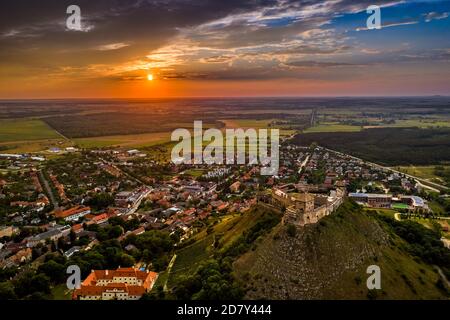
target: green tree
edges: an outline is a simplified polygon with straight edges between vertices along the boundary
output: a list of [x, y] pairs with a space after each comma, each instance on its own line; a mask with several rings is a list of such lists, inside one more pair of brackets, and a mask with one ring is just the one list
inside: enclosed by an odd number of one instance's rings
[[14, 291], [14, 289], [13, 285], [9, 282], [3, 282], [1, 283], [0, 284], [0, 301], [9, 300], [13, 300], [17, 299], [17, 297]]
[[58, 283], [63, 282], [66, 276], [66, 272], [65, 274], [66, 269], [64, 265], [58, 263], [53, 260], [51, 260], [47, 262], [38, 267], [38, 273], [42, 273], [46, 275], [53, 283]]
[[126, 254], [122, 254], [122, 255], [120, 259], [120, 265], [123, 267], [130, 267], [134, 266], [135, 262], [135, 259], [130, 255]]

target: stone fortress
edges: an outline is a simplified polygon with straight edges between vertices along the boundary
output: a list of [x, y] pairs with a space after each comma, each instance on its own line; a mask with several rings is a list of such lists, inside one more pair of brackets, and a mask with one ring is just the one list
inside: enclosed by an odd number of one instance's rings
[[305, 192], [293, 192], [297, 190], [289, 189], [289, 184], [283, 188], [276, 188], [272, 189], [271, 193], [260, 196], [258, 200], [273, 207], [284, 212], [283, 218], [282, 220], [283, 224], [292, 224], [298, 226], [303, 226], [316, 223], [322, 218], [331, 214], [343, 203], [346, 193], [345, 188], [337, 188], [329, 192], [329, 194], [311, 193], [307, 191]]

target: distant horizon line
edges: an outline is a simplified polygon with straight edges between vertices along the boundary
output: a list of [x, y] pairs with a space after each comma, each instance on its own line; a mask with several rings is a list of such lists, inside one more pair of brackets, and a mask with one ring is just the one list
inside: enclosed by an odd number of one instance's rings
[[384, 96], [380, 95], [354, 95], [320, 96], [292, 96], [288, 95], [278, 96], [211, 96], [191, 96], [169, 97], [154, 97], [132, 98], [103, 97], [83, 97], [47, 98], [0, 98], [0, 101], [47, 101], [70, 100], [170, 100], [193, 99], [265, 99], [296, 99], [319, 98], [333, 99], [352, 98], [450, 98], [450, 95], [444, 95], [436, 94], [434, 95], [388, 95]]

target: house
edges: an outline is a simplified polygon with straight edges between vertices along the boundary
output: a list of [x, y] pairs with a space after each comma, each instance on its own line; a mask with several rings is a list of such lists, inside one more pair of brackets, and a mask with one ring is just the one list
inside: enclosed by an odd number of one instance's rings
[[142, 188], [129, 192], [126, 191], [118, 193], [115, 197], [115, 202], [116, 206], [124, 208], [129, 208], [135, 206], [137, 206], [140, 202], [149, 192], [150, 191], [146, 188]]
[[107, 222], [109, 218], [109, 215], [106, 213], [105, 213], [91, 217], [89, 222], [87, 222], [87, 225], [96, 224], [101, 224]]
[[234, 183], [229, 187], [231, 192], [234, 193], [239, 193], [240, 187], [241, 187], [241, 183], [238, 181]]
[[8, 267], [17, 266], [32, 259], [32, 249], [28, 248], [24, 248], [8, 258], [2, 263], [3, 267]]
[[71, 248], [65, 252], [64, 251], [64, 256], [67, 258], [69, 258], [74, 254], [77, 252], [79, 252], [81, 249], [81, 247], [77, 246], [75, 246]]
[[74, 207], [67, 210], [61, 211], [56, 212], [55, 215], [57, 218], [61, 218], [65, 220], [66, 221], [75, 221], [84, 216], [91, 213], [91, 211], [90, 207], [80, 206], [76, 206], [78, 207]]
[[140, 151], [135, 149], [131, 149], [133, 150], [128, 150], [127, 153], [130, 157], [131, 156], [136, 155], [140, 153]]
[[356, 201], [356, 202], [368, 205], [369, 207], [380, 208], [391, 208], [392, 199], [392, 195], [386, 194], [380, 194], [358, 193], [351, 193], [350, 192], [349, 197]]
[[7, 237], [11, 237], [16, 231], [18, 229], [12, 226], [0, 226], [0, 238]]
[[131, 235], [133, 235], [137, 236], [143, 234], [145, 232], [145, 228], [144, 227], [140, 227], [132, 231], [129, 231], [124, 234], [117, 239], [120, 241], [121, 241], [127, 237]]
[[82, 224], [77, 224], [72, 226], [72, 231], [76, 232], [74, 233], [77, 234], [81, 232], [85, 230], [84, 229]]
[[56, 229], [52, 229], [50, 230], [45, 232], [28, 238], [27, 241], [27, 247], [31, 248], [36, 246], [40, 243], [45, 244], [46, 240], [52, 241], [56, 241], [63, 236], [61, 231], [60, 231]]
[[148, 271], [141, 271], [135, 268], [119, 268], [115, 270], [93, 270], [82, 283], [80, 288], [74, 291], [72, 297], [75, 300], [139, 300], [145, 293], [150, 291], [157, 279], [158, 275], [157, 273]]

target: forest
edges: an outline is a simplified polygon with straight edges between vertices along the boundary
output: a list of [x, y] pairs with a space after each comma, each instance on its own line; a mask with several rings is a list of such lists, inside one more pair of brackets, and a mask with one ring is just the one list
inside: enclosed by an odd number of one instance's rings
[[335, 150], [350, 154], [357, 157], [389, 166], [402, 165], [423, 165], [440, 164], [450, 161], [450, 129], [446, 128], [427, 129], [411, 128], [377, 128], [363, 130], [359, 132], [310, 133], [297, 135], [294, 140], [297, 144], [304, 146], [308, 146], [314, 143]]

